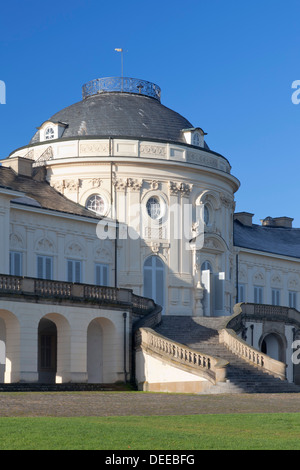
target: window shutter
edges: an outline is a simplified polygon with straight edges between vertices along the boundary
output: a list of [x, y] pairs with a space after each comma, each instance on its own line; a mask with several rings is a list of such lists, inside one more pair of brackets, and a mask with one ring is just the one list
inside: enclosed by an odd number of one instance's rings
[[79, 261], [75, 261], [75, 281], [76, 283], [80, 283], [81, 281], [81, 262]]
[[96, 264], [98, 265], [96, 265], [95, 273], [95, 277], [96, 277], [95, 281], [96, 285], [101, 285], [101, 265]]
[[46, 257], [45, 260], [45, 278], [49, 280], [53, 279], [52, 278], [52, 258], [48, 257]]
[[102, 282], [103, 286], [108, 286], [108, 267], [107, 265], [103, 265], [102, 267], [103, 275]]
[[43, 267], [44, 263], [43, 262], [43, 258], [42, 256], [38, 256], [37, 259], [37, 277], [41, 279], [45, 278], [44, 277], [43, 272]]
[[67, 263], [67, 278], [68, 282], [73, 282], [73, 264], [71, 260], [68, 260]]

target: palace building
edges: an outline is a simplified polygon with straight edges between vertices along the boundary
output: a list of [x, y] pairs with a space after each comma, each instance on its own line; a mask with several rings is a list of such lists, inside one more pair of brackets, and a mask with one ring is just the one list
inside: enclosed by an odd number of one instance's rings
[[[240, 183], [232, 173], [228, 159], [208, 147], [202, 123], [193, 123], [161, 103], [161, 91], [158, 86], [145, 80], [113, 77], [93, 80], [82, 87], [82, 99], [41, 122], [28, 144], [15, 150], [0, 163], [0, 237], [2, 249], [0, 255], [0, 384], [53, 384], [62, 385], [112, 384], [132, 381], [142, 390], [185, 391], [217, 393], [240, 390], [266, 390], [297, 390], [300, 379], [295, 348], [300, 322], [300, 229], [292, 227], [292, 219], [284, 216], [267, 217], [258, 225], [252, 223], [253, 213], [235, 213], [235, 203]], [[254, 373], [252, 387], [241, 379]]]

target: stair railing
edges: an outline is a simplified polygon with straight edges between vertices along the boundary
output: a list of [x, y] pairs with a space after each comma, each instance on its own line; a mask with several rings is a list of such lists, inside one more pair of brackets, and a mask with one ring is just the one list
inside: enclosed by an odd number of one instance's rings
[[270, 374], [283, 380], [286, 380], [286, 364], [280, 361], [274, 359], [251, 346], [245, 341], [239, 337], [235, 330], [229, 327], [234, 327], [237, 331], [242, 328], [243, 314], [241, 304], [237, 304], [234, 309], [235, 314], [231, 316], [223, 329], [219, 331], [219, 342], [227, 346], [228, 349], [242, 359]]
[[207, 379], [212, 383], [223, 382], [226, 380], [226, 367], [229, 363], [222, 359], [211, 356], [192, 349], [184, 345], [171, 340], [161, 335], [150, 328], [140, 328], [136, 333], [136, 347], [141, 348], [144, 352], [160, 357], [174, 367], [176, 367]]

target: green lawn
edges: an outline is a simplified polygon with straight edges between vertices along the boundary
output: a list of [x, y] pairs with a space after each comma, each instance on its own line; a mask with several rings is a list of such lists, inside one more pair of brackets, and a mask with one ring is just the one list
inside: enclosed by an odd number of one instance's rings
[[245, 414], [215, 415], [176, 416], [84, 417], [80, 418], [32, 417], [0, 418], [0, 450], [98, 450], [197, 450], [212, 449], [219, 450], [228, 449], [299, 450], [300, 446], [300, 413], [275, 413], [273, 414]]

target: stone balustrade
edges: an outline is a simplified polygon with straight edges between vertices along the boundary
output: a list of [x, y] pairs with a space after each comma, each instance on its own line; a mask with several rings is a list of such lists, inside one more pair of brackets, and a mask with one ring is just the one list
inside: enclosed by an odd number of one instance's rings
[[86, 284], [79, 284], [67, 282], [14, 276], [6, 275], [0, 275], [0, 294], [14, 294], [39, 296], [42, 298], [47, 298], [51, 297], [65, 299], [78, 299], [86, 301], [104, 303], [124, 303], [136, 313], [145, 314], [150, 312], [155, 309], [156, 305], [153, 300], [135, 295], [130, 289], [124, 289], [111, 287], [90, 285]]
[[[236, 304], [234, 309], [235, 313], [228, 321], [224, 328], [219, 333], [219, 341], [227, 346], [229, 350], [241, 358], [270, 374], [283, 380], [286, 378], [286, 364], [280, 361], [274, 359], [251, 346], [237, 335], [237, 331], [241, 330], [244, 318], [246, 314], [246, 310], [249, 306], [251, 312], [247, 310], [247, 314], [253, 314], [256, 308], [255, 314], [259, 314], [255, 304]], [[283, 314], [279, 312], [282, 307], [275, 308], [272, 306], [266, 306], [262, 305], [258, 307], [272, 307], [268, 309], [263, 308], [259, 311], [261, 315], [270, 314]]]
[[4, 291], [17, 292], [21, 290], [21, 279], [17, 277], [5, 275], [1, 275], [0, 278], [0, 291]]
[[204, 377], [213, 383], [222, 382], [226, 380], [226, 371], [227, 361], [207, 355], [171, 340], [157, 333], [150, 328], [140, 328], [138, 331], [139, 339], [135, 341], [137, 346], [141, 346], [144, 351], [161, 357], [176, 366], [200, 376]]

